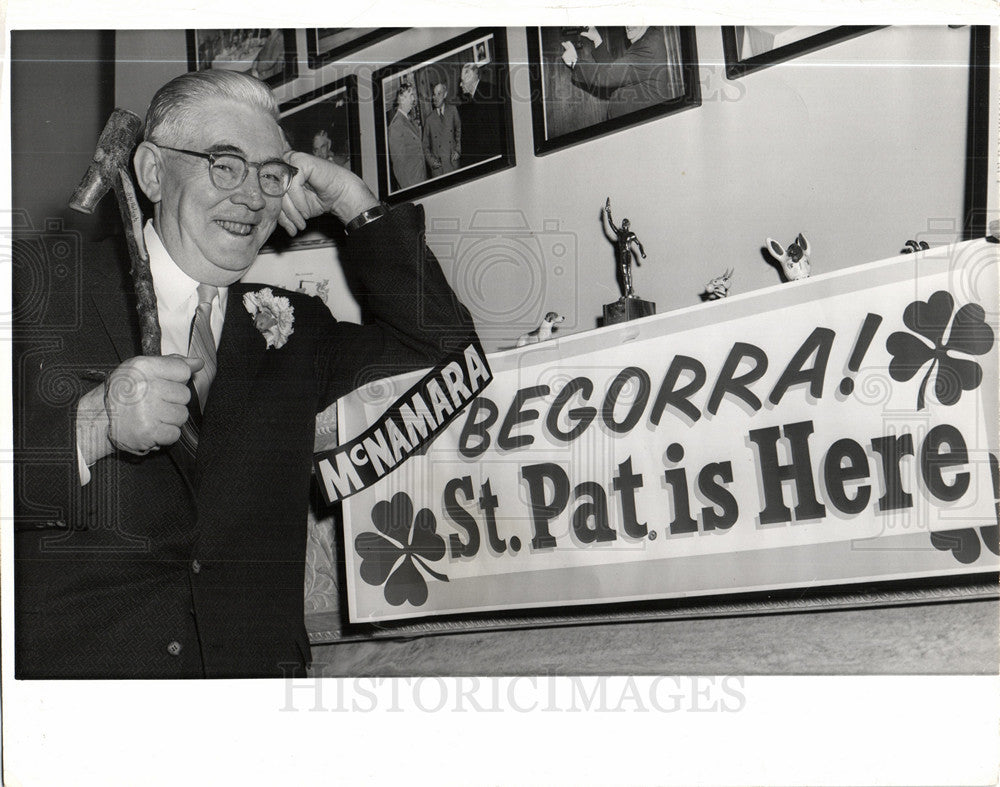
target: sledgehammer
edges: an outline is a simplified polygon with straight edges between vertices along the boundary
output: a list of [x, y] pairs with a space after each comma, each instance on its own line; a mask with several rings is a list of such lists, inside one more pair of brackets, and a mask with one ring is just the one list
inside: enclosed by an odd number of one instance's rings
[[142, 352], [146, 355], [161, 355], [161, 340], [156, 301], [148, 255], [143, 238], [142, 218], [130, 169], [130, 157], [141, 132], [143, 121], [137, 114], [117, 107], [107, 122], [99, 138], [92, 163], [68, 205], [73, 209], [91, 215], [97, 204], [110, 188], [114, 188], [123, 222], [131, 264], [131, 272], [137, 298]]

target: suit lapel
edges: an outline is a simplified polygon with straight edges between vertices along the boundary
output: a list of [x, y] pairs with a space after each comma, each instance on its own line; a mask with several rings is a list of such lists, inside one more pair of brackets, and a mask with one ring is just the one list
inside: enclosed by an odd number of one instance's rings
[[266, 343], [243, 305], [243, 294], [251, 288], [238, 284], [230, 287], [225, 319], [217, 355], [218, 370], [209, 393], [202, 420], [197, 461], [197, 476], [200, 482], [207, 468], [212, 466], [227, 437], [237, 435], [242, 428], [244, 411], [265, 353]]
[[106, 299], [96, 298], [91, 294], [90, 296], [107, 333], [114, 347], [119, 363], [141, 353], [140, 348], [136, 341], [135, 327], [126, 310], [119, 308], [118, 304], [109, 303]]
[[419, 141], [421, 138], [419, 128], [416, 123], [416, 121], [407, 117], [406, 119], [409, 125], [409, 128], [414, 137]]
[[[140, 354], [141, 350], [136, 304], [130, 277], [123, 275], [123, 271], [117, 270], [118, 259], [105, 259], [103, 254], [95, 252], [95, 276], [88, 281], [87, 293], [112, 343], [119, 363]], [[96, 247], [103, 251], [104, 246]]]

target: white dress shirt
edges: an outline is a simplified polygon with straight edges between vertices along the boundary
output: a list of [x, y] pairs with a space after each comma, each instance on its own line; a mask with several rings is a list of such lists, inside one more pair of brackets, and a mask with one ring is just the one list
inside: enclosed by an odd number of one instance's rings
[[[174, 263], [153, 227], [153, 222], [149, 220], [144, 229], [144, 236], [149, 258], [157, 304], [158, 319], [161, 331], [161, 355], [175, 354], [187, 356], [192, 322], [198, 304], [197, 289], [199, 283], [189, 276]], [[218, 296], [212, 302], [211, 324], [213, 336], [217, 348], [221, 336], [228, 295], [228, 287], [218, 287]]]
[[[198, 305], [197, 288], [199, 283], [186, 274], [173, 261], [155, 230], [152, 221], [148, 221], [144, 228], [144, 238], [149, 258], [157, 304], [157, 312], [161, 333], [161, 355], [177, 354], [187, 356], [192, 322]], [[216, 348], [220, 342], [228, 296], [228, 287], [218, 287], [218, 294], [212, 303], [211, 326]], [[78, 446], [78, 457], [81, 485], [86, 485], [92, 477]]]

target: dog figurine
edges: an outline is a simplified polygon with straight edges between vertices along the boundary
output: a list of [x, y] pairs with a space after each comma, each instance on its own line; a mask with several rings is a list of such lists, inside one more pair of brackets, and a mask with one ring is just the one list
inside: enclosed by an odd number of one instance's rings
[[730, 269], [723, 274], [713, 279], [707, 283], [703, 297], [704, 300], [719, 300], [727, 297], [730, 291], [731, 281], [734, 271]]
[[516, 347], [522, 347], [526, 345], [546, 341], [552, 338], [553, 329], [555, 325], [564, 321], [564, 317], [554, 312], [548, 312], [539, 327], [520, 336], [517, 341]]
[[771, 238], [766, 238], [766, 246], [772, 255], [781, 263], [783, 271], [789, 281], [797, 281], [810, 277], [811, 265], [809, 258], [810, 248], [804, 235], [800, 233], [787, 249], [783, 248], [781, 244]]
[[900, 254], [905, 254], [918, 252], [919, 251], [926, 250], [930, 247], [926, 241], [922, 241], [918, 242], [912, 239], [906, 241], [904, 247], [900, 250]]

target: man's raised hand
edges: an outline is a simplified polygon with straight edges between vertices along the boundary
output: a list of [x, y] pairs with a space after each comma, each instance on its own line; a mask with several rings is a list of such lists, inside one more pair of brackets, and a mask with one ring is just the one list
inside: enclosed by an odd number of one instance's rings
[[333, 213], [345, 224], [364, 211], [376, 206], [378, 201], [364, 182], [350, 171], [339, 165], [302, 152], [290, 151], [284, 155], [284, 159], [299, 170], [293, 179], [289, 189], [282, 199], [282, 208], [278, 223], [292, 236], [305, 228], [307, 219], [326, 213]]

